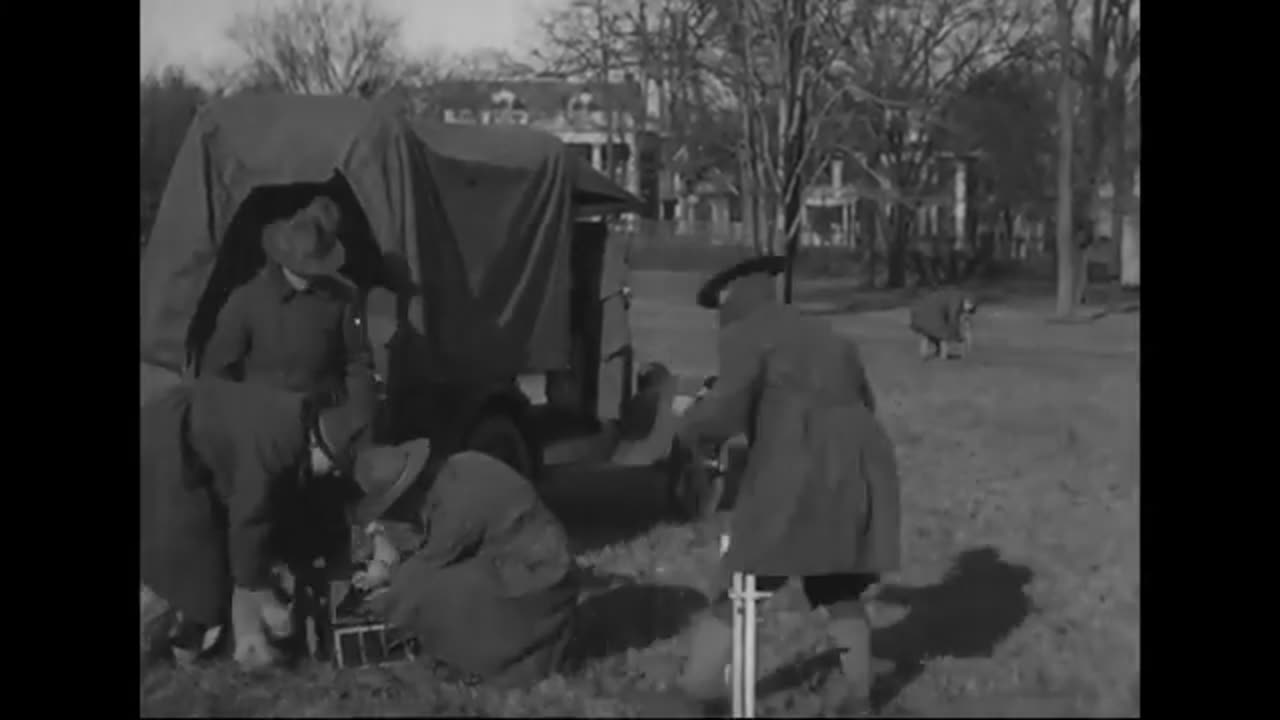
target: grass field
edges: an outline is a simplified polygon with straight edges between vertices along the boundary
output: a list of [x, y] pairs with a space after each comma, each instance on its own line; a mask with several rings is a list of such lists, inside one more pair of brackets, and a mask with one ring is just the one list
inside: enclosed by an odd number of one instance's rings
[[[1112, 315], [1088, 324], [1058, 325], [1044, 322], [1046, 306], [1034, 302], [989, 305], [978, 320], [976, 352], [966, 361], [920, 363], [902, 309], [829, 315], [835, 326], [859, 339], [890, 432], [897, 444], [904, 485], [904, 568], [882, 586], [873, 605], [876, 655], [894, 663], [877, 690], [885, 715], [954, 716], [1135, 716], [1139, 710], [1138, 314]], [[654, 694], [673, 680], [687, 648], [679, 630], [702, 603], [696, 590], [714, 562], [718, 520], [692, 527], [652, 522], [661, 514], [655, 487], [633, 476], [629, 484], [602, 478], [550, 482], [547, 497], [568, 519], [590, 580], [573, 649], [574, 669], [525, 692], [505, 693], [444, 684], [417, 667], [340, 672], [314, 666], [251, 680], [223, 665], [190, 674], [159, 667], [142, 674], [139, 694], [144, 715], [519, 715], [624, 716], [652, 713]], [[817, 618], [806, 612], [794, 587], [774, 598], [761, 633], [761, 715], [822, 714], [820, 687], [835, 664]], [[641, 359], [659, 359], [691, 379], [716, 370], [711, 315], [688, 306], [694, 285], [686, 274], [651, 272], [638, 275], [633, 320]], [[857, 305], [856, 297], [832, 303], [829, 286], [816, 312]], [[589, 507], [594, 524], [579, 522]]]

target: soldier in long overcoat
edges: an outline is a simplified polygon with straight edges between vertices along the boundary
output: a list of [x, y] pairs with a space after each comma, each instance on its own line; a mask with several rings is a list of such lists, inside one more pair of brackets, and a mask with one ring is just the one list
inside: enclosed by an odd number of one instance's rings
[[415, 637], [422, 655], [457, 671], [500, 686], [528, 686], [556, 671], [569, 639], [580, 585], [563, 526], [538, 497], [531, 483], [509, 466], [485, 454], [468, 451], [428, 464], [429, 444], [418, 440], [401, 446], [365, 450], [357, 460], [355, 479], [367, 494], [355, 513], [358, 521], [371, 523], [382, 545], [364, 578], [357, 574], [356, 585], [372, 591], [384, 586], [369, 602], [397, 635]]
[[714, 388], [684, 415], [679, 437], [691, 447], [702, 441], [722, 441], [745, 431], [750, 449], [731, 523], [729, 549], [723, 558], [710, 609], [694, 624], [691, 653], [679, 682], [684, 695], [702, 703], [723, 698], [725, 667], [731, 653], [731, 604], [725, 592], [733, 572], [754, 573], [760, 590], [776, 589], [788, 578], [801, 578], [810, 605], [827, 608], [832, 619], [828, 631], [842, 652], [845, 686], [841, 703], [866, 704], [871, 684], [870, 634], [863, 596], [882, 574], [899, 568], [900, 489], [894, 447], [875, 413], [875, 398], [855, 343], [834, 333], [823, 319], [804, 315], [776, 300], [774, 277], [785, 265], [781, 258], [755, 258], [732, 267], [712, 278], [699, 292], [699, 304], [718, 309], [720, 374]]
[[341, 409], [329, 410], [323, 418], [302, 394], [203, 377], [170, 388], [142, 406], [140, 429], [140, 568], [142, 585], [167, 603], [181, 617], [171, 643], [189, 657], [199, 652], [206, 632], [231, 620], [236, 634], [236, 658], [246, 665], [256, 666], [273, 662], [275, 653], [267, 646], [262, 623], [276, 632], [289, 633], [288, 614], [275, 595], [274, 567], [284, 559], [281, 531], [292, 501], [309, 477], [324, 477], [333, 467], [342, 420]]
[[920, 336], [920, 356], [925, 359], [936, 357], [947, 358], [953, 356], [954, 345], [967, 349], [971, 341], [971, 322], [977, 306], [973, 296], [959, 289], [947, 288], [930, 293], [918, 299], [910, 308], [910, 328]]

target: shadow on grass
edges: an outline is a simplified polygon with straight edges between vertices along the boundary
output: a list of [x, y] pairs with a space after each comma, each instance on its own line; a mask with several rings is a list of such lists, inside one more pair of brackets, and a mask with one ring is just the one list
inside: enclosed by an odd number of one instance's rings
[[[884, 586], [876, 595], [878, 602], [908, 607], [907, 615], [896, 624], [873, 633], [873, 654], [875, 659], [893, 664], [890, 672], [877, 678], [872, 704], [881, 708], [895, 699], [902, 690], [920, 675], [927, 660], [934, 657], [979, 658], [992, 656], [996, 646], [1024, 621], [1034, 608], [1025, 588], [1033, 576], [1030, 568], [1005, 562], [994, 548], [986, 546], [962, 551], [940, 583], [923, 587]], [[766, 694], [817, 682], [819, 677], [838, 667], [838, 651], [832, 650], [783, 667], [761, 682], [761, 693]]]
[[[923, 296], [944, 288], [923, 286], [891, 290], [872, 290], [834, 286], [830, 287], [818, 287], [798, 292], [794, 301], [800, 304], [807, 314], [820, 315], [844, 315], [895, 310], [907, 307]], [[964, 289], [973, 294], [981, 305], [1013, 305], [1045, 297], [1044, 292], [1022, 288], [990, 286], [965, 286]]]
[[[943, 287], [916, 286], [894, 290], [886, 289], [870, 289], [847, 285], [832, 284], [812, 287], [797, 287], [795, 300], [808, 315], [844, 315], [887, 311], [908, 307], [918, 298]], [[1036, 306], [1052, 302], [1055, 290], [1052, 284], [1035, 281], [1007, 280], [969, 283], [959, 287], [973, 294], [980, 306], [996, 305], [1014, 307]], [[1138, 291], [1124, 288], [1115, 282], [1093, 284], [1086, 293], [1084, 305], [1076, 322], [1087, 323], [1115, 314], [1130, 314], [1141, 312]]]
[[583, 582], [587, 597], [580, 603], [574, 625], [573, 636], [566, 651], [564, 670], [569, 673], [580, 672], [589, 662], [627, 653], [676, 636], [686, 627], [695, 613], [707, 606], [707, 600], [703, 594], [689, 587], [636, 582], [626, 576], [588, 573]]

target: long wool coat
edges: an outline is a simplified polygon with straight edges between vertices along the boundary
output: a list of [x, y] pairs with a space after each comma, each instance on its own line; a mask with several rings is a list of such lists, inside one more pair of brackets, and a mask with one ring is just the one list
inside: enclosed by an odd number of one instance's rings
[[385, 523], [390, 537], [405, 558], [393, 573], [390, 587], [377, 602], [389, 625], [417, 637], [422, 654], [498, 685], [516, 686], [531, 684], [554, 672], [568, 639], [579, 586], [564, 528], [537, 496], [530, 482], [500, 461], [479, 453], [465, 452], [449, 457], [417, 501], [412, 490], [392, 509], [391, 516], [407, 518]]
[[731, 545], [721, 571], [790, 576], [848, 573], [881, 573], [896, 570], [899, 564], [900, 489], [894, 447], [874, 413], [875, 400], [854, 342], [833, 333], [826, 322], [764, 298], [745, 306], [721, 308], [720, 355], [721, 371], [716, 387], [684, 416], [681, 437], [687, 442], [725, 439], [745, 430], [751, 445], [731, 523]]
[[960, 290], [952, 289], [944, 289], [927, 294], [916, 301], [910, 308], [910, 326], [912, 330], [934, 341], [961, 342], [961, 314], [964, 303], [968, 295]]
[[268, 587], [274, 562], [273, 540], [281, 510], [296, 489], [307, 447], [307, 434], [303, 396], [296, 394], [211, 378], [181, 383], [141, 406], [140, 562], [141, 582], [190, 619], [210, 626], [224, 621], [233, 585], [254, 588]]

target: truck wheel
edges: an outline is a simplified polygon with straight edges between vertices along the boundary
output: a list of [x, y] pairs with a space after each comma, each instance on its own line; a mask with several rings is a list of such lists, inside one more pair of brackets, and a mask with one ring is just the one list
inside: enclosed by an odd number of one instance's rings
[[668, 491], [670, 502], [681, 520], [687, 522], [698, 522], [711, 518], [719, 511], [724, 497], [725, 479], [717, 463], [709, 461], [705, 455], [690, 451], [682, 446], [679, 440], [673, 440], [666, 464], [668, 476]]
[[496, 413], [481, 418], [471, 429], [464, 444], [465, 449], [483, 453], [500, 460], [533, 482], [539, 469], [535, 454], [525, 436], [513, 419], [506, 414]]

